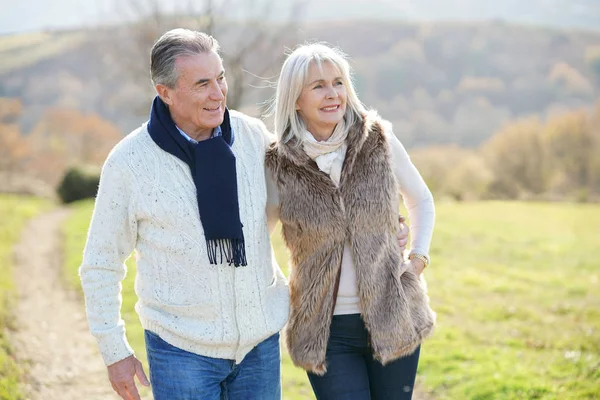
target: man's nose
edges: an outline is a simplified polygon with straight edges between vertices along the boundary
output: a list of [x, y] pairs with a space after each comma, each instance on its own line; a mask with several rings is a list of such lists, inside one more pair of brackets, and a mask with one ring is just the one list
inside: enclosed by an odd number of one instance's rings
[[217, 83], [215, 83], [211, 85], [211, 89], [210, 98], [213, 100], [217, 100], [221, 101], [225, 98], [222, 87]]

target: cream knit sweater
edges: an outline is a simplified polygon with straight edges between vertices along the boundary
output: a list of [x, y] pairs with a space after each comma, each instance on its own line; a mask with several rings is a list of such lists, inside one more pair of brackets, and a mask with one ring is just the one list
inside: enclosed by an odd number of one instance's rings
[[136, 250], [137, 272], [134, 288], [139, 299], [135, 307], [144, 328], [152, 331], [174, 346], [199, 355], [234, 360], [239, 363], [252, 348], [282, 328], [288, 318], [289, 298], [287, 283], [275, 260], [270, 242], [266, 216], [267, 196], [264, 169], [264, 155], [271, 138], [262, 122], [233, 111], [229, 114], [236, 137], [232, 149], [236, 156], [238, 195], [248, 263], [246, 267], [209, 264], [203, 231], [197, 208], [196, 191], [188, 166], [183, 162], [160, 149], [149, 136], [145, 125], [128, 135], [113, 149], [104, 166], [80, 273], [91, 332], [96, 337], [106, 365], [112, 364], [134, 353], [126, 340], [124, 323], [120, 315], [121, 299], [121, 281], [126, 273], [125, 260]]

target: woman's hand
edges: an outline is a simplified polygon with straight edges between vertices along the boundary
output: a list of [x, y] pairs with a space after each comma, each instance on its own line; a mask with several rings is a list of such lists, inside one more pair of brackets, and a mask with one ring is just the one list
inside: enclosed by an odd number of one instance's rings
[[407, 262], [411, 264], [409, 268], [411, 270], [418, 276], [420, 276], [425, 268], [425, 263], [421, 260], [417, 258], [413, 258]]
[[402, 275], [407, 272], [410, 271], [415, 274], [417, 278], [419, 278], [425, 268], [425, 265], [423, 261], [418, 259], [411, 259], [413, 260], [408, 260], [402, 263], [401, 266], [401, 275]]

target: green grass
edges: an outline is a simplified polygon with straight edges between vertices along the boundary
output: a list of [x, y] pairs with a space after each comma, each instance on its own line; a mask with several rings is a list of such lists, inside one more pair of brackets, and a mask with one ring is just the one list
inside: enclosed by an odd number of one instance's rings
[[14, 328], [14, 322], [11, 310], [16, 294], [13, 279], [13, 247], [20, 237], [21, 231], [27, 220], [50, 206], [46, 201], [28, 197], [8, 195], [0, 195], [0, 400], [15, 400], [23, 398], [18, 389], [19, 381], [22, 370], [16, 363], [6, 334], [8, 330]]
[[424, 346], [419, 372], [424, 385], [440, 398], [463, 399], [592, 399], [600, 397], [600, 256], [598, 250], [600, 243], [600, 206], [593, 205], [514, 203], [489, 202], [485, 203], [441, 204], [437, 206], [437, 222], [432, 251], [432, 265], [427, 273], [432, 303], [438, 314], [438, 328], [436, 333]]
[[[418, 379], [433, 398], [443, 399], [506, 400], [515, 399], [597, 399], [600, 392], [600, 256], [597, 251], [600, 243], [600, 205], [482, 202], [478, 203], [437, 203], [437, 219], [431, 255], [433, 263], [426, 272], [433, 308], [438, 312], [438, 326], [435, 334], [423, 346]], [[69, 271], [75, 282], [92, 205], [87, 202], [78, 205], [67, 227]], [[312, 399], [312, 393], [304, 372], [294, 367], [284, 354], [282, 372], [285, 399]], [[138, 354], [143, 354], [143, 338], [133, 308], [135, 300], [131, 282], [134, 274], [131, 270], [124, 285], [125, 290], [123, 311], [128, 323], [128, 334]], [[283, 269], [287, 270], [287, 255], [277, 231], [273, 237], [277, 258]]]
[[[294, 400], [315, 399], [305, 371], [294, 366], [284, 347], [282, 350], [282, 391], [284, 400]], [[284, 244], [278, 227], [274, 232], [272, 236], [272, 241], [278, 263], [286, 275], [289, 276], [288, 263], [289, 254]]]

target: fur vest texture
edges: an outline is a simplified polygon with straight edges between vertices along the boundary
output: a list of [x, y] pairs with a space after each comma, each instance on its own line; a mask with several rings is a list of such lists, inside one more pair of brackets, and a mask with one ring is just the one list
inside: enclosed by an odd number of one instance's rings
[[390, 162], [389, 146], [383, 131], [382, 122], [374, 112], [350, 128], [347, 140], [348, 147], [338, 188], [330, 179], [302, 149], [295, 140], [273, 144], [266, 154], [266, 165], [274, 177], [280, 195], [280, 216], [284, 240], [291, 254], [290, 294], [291, 298], [291, 314], [284, 332], [288, 350], [295, 365], [320, 375], [326, 372], [326, 350], [337, 290], [344, 246], [349, 242], [356, 272], [362, 317], [369, 332], [374, 357], [384, 364], [412, 353], [425, 337], [432, 332], [435, 322], [435, 313], [430, 309], [425, 284], [413, 272], [401, 269], [402, 258], [396, 236], [399, 229], [398, 208], [399, 189]]

